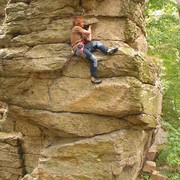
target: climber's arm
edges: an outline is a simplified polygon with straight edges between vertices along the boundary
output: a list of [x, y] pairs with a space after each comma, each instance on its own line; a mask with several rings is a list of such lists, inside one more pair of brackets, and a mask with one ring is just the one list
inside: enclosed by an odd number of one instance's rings
[[92, 39], [91, 29], [91, 25], [89, 25], [89, 27], [87, 31], [90, 33], [86, 35], [86, 41], [91, 41]]
[[77, 32], [80, 34], [81, 34], [81, 35], [85, 41], [91, 41], [92, 38], [91, 33], [91, 25], [89, 25], [88, 29], [84, 29], [80, 27], [76, 27]]
[[87, 36], [91, 35], [91, 26], [90, 24], [87, 30], [83, 29], [82, 34]]

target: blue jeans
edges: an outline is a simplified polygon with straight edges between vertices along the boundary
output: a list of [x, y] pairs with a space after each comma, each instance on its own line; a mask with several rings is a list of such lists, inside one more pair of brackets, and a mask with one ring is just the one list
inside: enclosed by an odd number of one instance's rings
[[89, 60], [90, 64], [90, 70], [91, 76], [97, 78], [97, 61], [96, 57], [91, 53], [94, 51], [97, 49], [98, 49], [103, 53], [106, 55], [108, 50], [109, 49], [100, 42], [98, 41], [94, 41], [92, 42], [91, 42], [85, 45], [83, 49], [83, 52], [79, 55], [79, 52], [82, 47], [82, 45], [78, 45], [78, 46], [75, 51], [75, 53], [77, 56], [80, 56], [84, 58]]

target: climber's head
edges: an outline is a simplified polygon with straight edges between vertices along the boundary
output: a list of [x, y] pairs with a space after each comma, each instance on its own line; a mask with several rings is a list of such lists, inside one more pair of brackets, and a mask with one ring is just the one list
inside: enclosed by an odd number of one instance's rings
[[83, 17], [78, 17], [74, 19], [74, 26], [79, 26], [83, 28], [84, 26], [84, 22]]

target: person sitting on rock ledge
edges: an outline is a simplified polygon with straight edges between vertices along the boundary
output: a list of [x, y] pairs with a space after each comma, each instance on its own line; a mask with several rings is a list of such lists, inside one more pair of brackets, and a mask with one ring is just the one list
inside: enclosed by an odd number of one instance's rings
[[82, 17], [77, 17], [79, 18], [75, 18], [74, 22], [74, 26], [71, 31], [71, 43], [72, 49], [75, 55], [82, 57], [89, 60], [90, 64], [91, 82], [95, 84], [98, 84], [102, 82], [102, 80], [98, 79], [97, 74], [97, 58], [91, 53], [94, 51], [97, 49], [98, 49], [103, 53], [106, 55], [111, 55], [118, 51], [118, 48], [112, 48], [110, 49], [98, 41], [91, 41], [91, 25], [89, 25], [88, 30], [84, 29], [84, 21]]

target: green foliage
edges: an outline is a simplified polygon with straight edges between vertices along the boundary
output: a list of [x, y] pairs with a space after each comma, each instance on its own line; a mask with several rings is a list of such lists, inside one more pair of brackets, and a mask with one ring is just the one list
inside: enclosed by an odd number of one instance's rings
[[141, 176], [144, 180], [149, 180], [149, 174], [147, 173], [141, 173], [140, 177]]
[[159, 155], [157, 160], [157, 164], [164, 174], [168, 176], [172, 180], [180, 180], [180, 117], [180, 92], [179, 94], [180, 86], [180, 59], [179, 55], [180, 51], [180, 20], [178, 16], [179, 5], [176, 4], [175, 1], [163, 0], [150, 0], [148, 3], [146, 12], [147, 30], [147, 38], [149, 45], [149, 54], [156, 57], [162, 61], [162, 66], [161, 70], [163, 87], [163, 119], [165, 120], [163, 123], [164, 128], [168, 131], [168, 145], [162, 149]]
[[[177, 15], [177, 5], [169, 1], [162, 2], [162, 0], [156, 1], [149, 1], [148, 8], [146, 14], [147, 14], [146, 18], [147, 22], [147, 32], [148, 36], [147, 39], [150, 46], [149, 50], [149, 54], [154, 56], [158, 56], [159, 58], [163, 60], [162, 76], [163, 84], [164, 101], [163, 102], [164, 114], [164, 118], [167, 120], [180, 117], [180, 93], [178, 93], [178, 89], [180, 89], [180, 77], [179, 73], [180, 65], [180, 60], [179, 56], [180, 48], [180, 21]], [[162, 7], [161, 3], [164, 5]]]
[[163, 8], [169, 9], [169, 7], [174, 7], [172, 8], [176, 7], [174, 8], [179, 8], [179, 4], [178, 6], [175, 2], [175, 0], [149, 0], [148, 4], [147, 5], [148, 12], [149, 10], [152, 11], [158, 10], [165, 9]]
[[176, 173], [164, 172], [165, 175], [168, 176], [170, 180], [179, 180], [180, 178], [180, 174], [178, 173]]
[[169, 143], [161, 152], [157, 159], [157, 165], [161, 166], [167, 166], [171, 167], [172, 170], [173, 168], [173, 172], [180, 173], [180, 170], [178, 166], [180, 165], [180, 130], [180, 122], [178, 121], [171, 121], [171, 123], [167, 122], [163, 122], [164, 127], [168, 130], [169, 133], [168, 134]]

